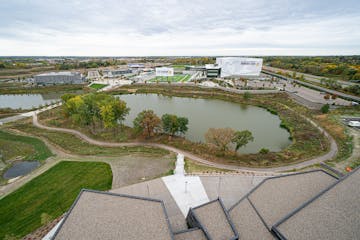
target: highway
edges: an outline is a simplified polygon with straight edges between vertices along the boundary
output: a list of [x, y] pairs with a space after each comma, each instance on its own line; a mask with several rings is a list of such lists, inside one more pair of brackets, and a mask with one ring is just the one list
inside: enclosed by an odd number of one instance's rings
[[[286, 73], [293, 74], [291, 73], [295, 72], [297, 76], [305, 75], [304, 76], [305, 80], [310, 81], [316, 83], [321, 83], [321, 79], [325, 78], [327, 77], [317, 76], [313, 75], [299, 72], [277, 68], [268, 66], [263, 66], [263, 70], [268, 71], [275, 72], [275, 73], [280, 71]], [[338, 80], [336, 81], [344, 87], [345, 87], [353, 85], [360, 85], [357, 83], [350, 82], [346, 81]]]
[[333, 90], [323, 87], [313, 84], [305, 82], [291, 78], [287, 77], [271, 72], [264, 70], [262, 70], [262, 73], [266, 74], [283, 79], [287, 81], [293, 81], [304, 86], [324, 92], [336, 95], [344, 99], [357, 102], [360, 103], [360, 97], [355, 96], [347, 94], [337, 91]]

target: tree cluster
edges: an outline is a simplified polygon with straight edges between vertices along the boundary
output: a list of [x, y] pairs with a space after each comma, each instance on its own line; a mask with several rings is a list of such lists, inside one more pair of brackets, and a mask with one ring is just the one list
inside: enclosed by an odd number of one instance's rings
[[136, 133], [141, 134], [148, 138], [153, 136], [157, 133], [163, 133], [168, 134], [172, 136], [184, 134], [188, 129], [187, 124], [188, 126], [188, 119], [184, 117], [180, 117], [175, 115], [167, 114], [162, 115], [161, 119], [155, 114], [153, 110], [144, 110], [137, 115], [133, 122]]
[[213, 57], [184, 57], [180, 58], [177, 58], [173, 60], [173, 64], [176, 65], [198, 65], [211, 64], [215, 63], [215, 58]]
[[265, 63], [271, 65], [269, 66], [290, 70], [321, 76], [330, 77], [339, 77], [343, 80], [360, 80], [360, 56], [334, 56], [312, 57], [288, 57], [265, 57], [264, 59]]
[[62, 96], [63, 106], [63, 110], [65, 117], [69, 117], [75, 123], [79, 125], [86, 126], [91, 126], [94, 131], [95, 127], [106, 128], [115, 128], [120, 122], [124, 120], [130, 109], [126, 107], [126, 102], [120, 100], [114, 96], [101, 93], [89, 93], [91, 94], [82, 95], [66, 94]]
[[220, 151], [225, 152], [229, 150], [229, 145], [232, 144], [234, 145], [234, 151], [236, 152], [238, 151], [240, 147], [244, 146], [250, 142], [252, 142], [254, 139], [251, 132], [247, 130], [241, 131], [236, 131], [230, 128], [211, 128], [206, 132], [205, 137], [205, 139], [207, 143], [218, 148]]

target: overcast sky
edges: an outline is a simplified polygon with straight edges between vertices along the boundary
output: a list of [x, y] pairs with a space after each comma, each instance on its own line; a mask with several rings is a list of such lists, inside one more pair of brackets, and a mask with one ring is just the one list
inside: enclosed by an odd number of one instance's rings
[[141, 1], [133, 0], [57, 0], [0, 0], [0, 56], [18, 55], [83, 56], [131, 56], [164, 55], [349, 55], [360, 54], [360, 0], [278, 0], [274, 1], [266, 0], [160, 0]]

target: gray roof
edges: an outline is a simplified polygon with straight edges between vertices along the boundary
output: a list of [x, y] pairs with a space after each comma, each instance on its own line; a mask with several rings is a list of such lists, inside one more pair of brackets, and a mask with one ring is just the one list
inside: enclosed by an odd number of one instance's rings
[[360, 239], [360, 185], [360, 170], [358, 168], [338, 182], [327, 188], [318, 195], [290, 214], [274, 226], [273, 230], [279, 234], [284, 239], [356, 239]]
[[187, 228], [185, 217], [182, 213], [168, 189], [164, 183], [161, 178], [156, 179], [128, 186], [113, 190], [112, 192], [120, 194], [126, 194], [136, 196], [144, 197], [148, 197], [156, 199], [159, 199], [163, 201], [168, 215], [171, 226], [173, 231], [179, 231]]
[[266, 227], [247, 198], [246, 197], [233, 208], [228, 212], [234, 225], [239, 234], [241, 240], [255, 240], [257, 239], [262, 240], [275, 239], [271, 233]]
[[204, 204], [190, 210], [198, 222], [205, 234], [209, 239], [223, 239], [221, 240], [230, 239], [238, 239], [238, 235], [229, 217], [227, 212], [222, 203], [220, 199], [217, 199]]
[[249, 200], [263, 220], [269, 229], [277, 222], [287, 214], [297, 208], [306, 201], [317, 195], [321, 191], [332, 184], [337, 181], [337, 179], [324, 171], [320, 170], [311, 171], [283, 176], [274, 177], [266, 179], [253, 190], [248, 196]]
[[207, 239], [202, 230], [198, 228], [194, 228], [186, 230], [174, 234], [174, 240], [207, 240]]
[[206, 192], [210, 200], [214, 200], [220, 197], [224, 204], [226, 208], [230, 208], [232, 206], [248, 193], [252, 189], [257, 185], [264, 179], [268, 177], [264, 176], [253, 176], [231, 175], [225, 175], [223, 176], [201, 176], [200, 178]]
[[75, 74], [78, 74], [78, 72], [62, 71], [64, 72], [51, 72], [34, 75], [37, 76], [71, 76]]
[[65, 219], [57, 231], [54, 239], [139, 239], [173, 239], [173, 235], [168, 221], [163, 202], [159, 200], [141, 198], [132, 196], [101, 192], [89, 190], [82, 190], [77, 199], [66, 216]]

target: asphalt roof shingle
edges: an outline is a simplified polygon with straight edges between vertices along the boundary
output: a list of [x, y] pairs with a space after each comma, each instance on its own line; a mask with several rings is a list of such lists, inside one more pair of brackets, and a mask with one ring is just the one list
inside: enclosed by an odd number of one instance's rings
[[254, 209], [251, 205], [247, 198], [245, 198], [240, 202], [233, 208], [229, 212], [232, 221], [239, 234], [241, 240], [267, 240], [274, 239], [274, 237], [261, 220]]
[[347, 239], [360, 239], [360, 185], [360, 169], [358, 169], [321, 193], [288, 216], [281, 221], [274, 227], [274, 231], [278, 232], [286, 239], [314, 239], [318, 240], [325, 239], [329, 240], [336, 239], [346, 240]]
[[185, 217], [182, 213], [168, 189], [164, 183], [161, 178], [135, 184], [112, 190], [111, 192], [122, 194], [126, 194], [136, 196], [144, 197], [148, 197], [162, 200], [164, 203], [173, 231], [179, 231], [187, 228]]
[[265, 180], [248, 195], [248, 198], [264, 221], [269, 230], [278, 221], [287, 214], [295, 209], [308, 200], [315, 196], [324, 189], [337, 181], [337, 179], [323, 171], [319, 170], [317, 171], [313, 171], [277, 177], [269, 178]]
[[237, 239], [237, 234], [232, 227], [230, 220], [226, 214], [227, 214], [220, 201], [221, 200], [215, 200], [208, 203], [202, 205], [198, 207], [191, 209], [195, 215], [197, 220], [200, 224], [208, 238], [215, 239], [213, 240]]
[[64, 221], [58, 230], [54, 239], [75, 239], [79, 240], [84, 239], [128, 239], [151, 239], [162, 240], [173, 239], [173, 235], [169, 225], [164, 207], [162, 202], [158, 200], [149, 200], [123, 195], [119, 195], [102, 192], [83, 190], [67, 215]]
[[196, 229], [191, 229], [178, 233], [174, 234], [174, 240], [207, 240], [207, 239], [202, 230], [198, 228], [194, 228]]

